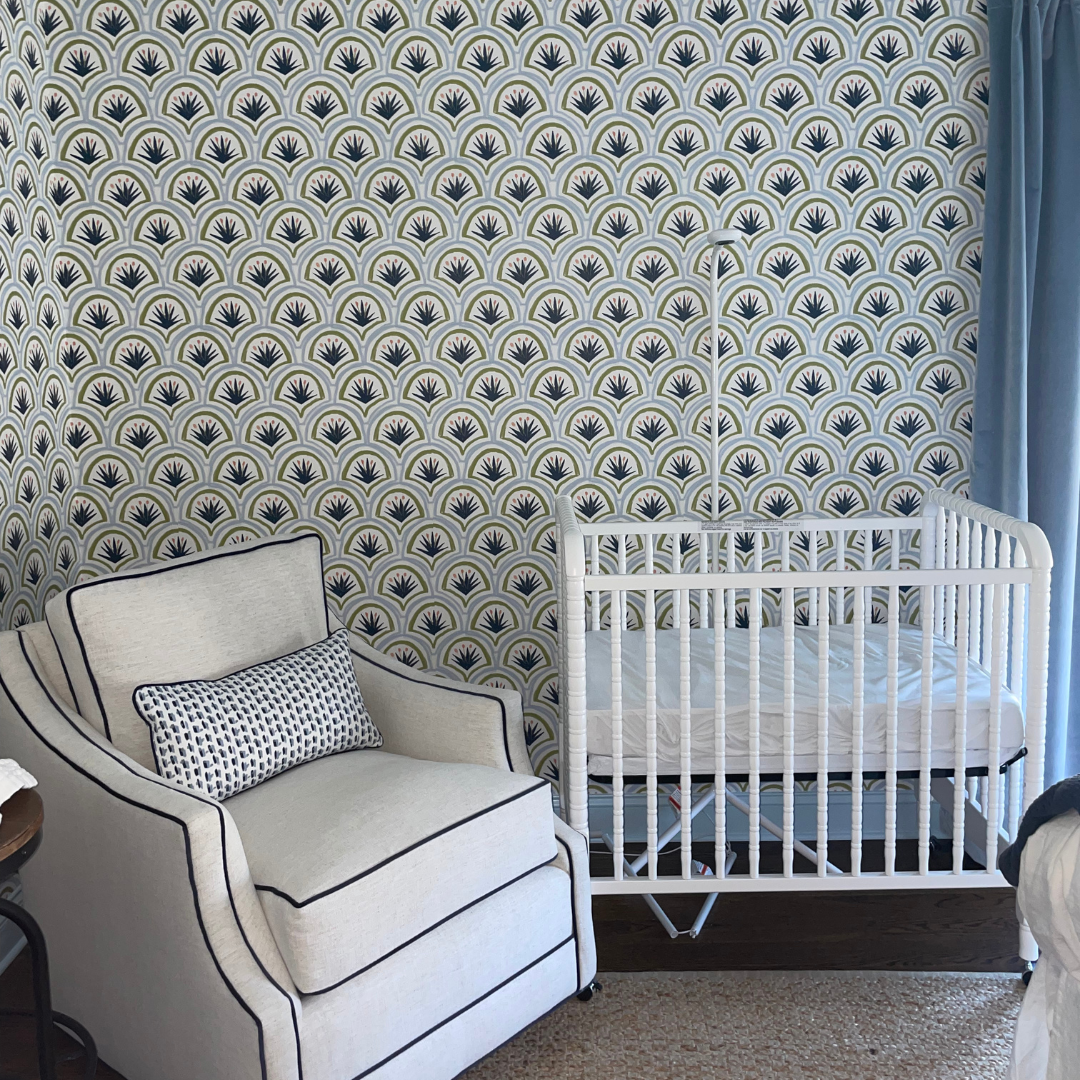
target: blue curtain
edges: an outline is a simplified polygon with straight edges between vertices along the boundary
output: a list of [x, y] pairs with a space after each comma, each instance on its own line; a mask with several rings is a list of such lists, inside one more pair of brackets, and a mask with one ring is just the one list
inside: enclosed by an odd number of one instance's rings
[[1080, 606], [1078, 602], [1077, 554], [1080, 525], [1080, 8], [1080, 0], [989, 0], [990, 103], [983, 264], [974, 414], [972, 496], [978, 501], [1038, 524], [1046, 533], [1054, 553], [1047, 736], [1046, 783], [1080, 771]]

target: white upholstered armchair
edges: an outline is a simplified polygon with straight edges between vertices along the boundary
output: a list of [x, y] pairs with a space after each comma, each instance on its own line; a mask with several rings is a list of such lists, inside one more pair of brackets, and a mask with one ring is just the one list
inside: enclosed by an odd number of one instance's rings
[[312, 644], [331, 631], [322, 590], [320, 540], [310, 535], [227, 549], [83, 583], [49, 601], [46, 621], [0, 635], [0, 756], [14, 756], [37, 777], [47, 810], [43, 845], [24, 871], [25, 897], [48, 938], [55, 1004], [88, 1026], [104, 1059], [131, 1080], [353, 1080], [437, 1080], [454, 1076], [560, 1002], [588, 987], [595, 972], [586, 845], [552, 813], [548, 783], [533, 776], [526, 753], [518, 694], [450, 682], [416, 672], [352, 638], [356, 678], [385, 745], [314, 759], [221, 802], [159, 776], [130, 703], [136, 683], [221, 676]]

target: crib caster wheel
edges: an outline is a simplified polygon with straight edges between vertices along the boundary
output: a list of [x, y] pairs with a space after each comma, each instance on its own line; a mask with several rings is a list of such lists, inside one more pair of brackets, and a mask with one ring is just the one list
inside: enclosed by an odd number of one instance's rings
[[592, 999], [595, 993], [602, 990], [602, 985], [594, 980], [587, 987], [577, 994], [577, 999], [583, 1002], [587, 1002]]
[[1025, 969], [1022, 974], [1021, 977], [1022, 982], [1025, 987], [1029, 985], [1034, 969], [1034, 963], [1029, 961], [1025, 965]]

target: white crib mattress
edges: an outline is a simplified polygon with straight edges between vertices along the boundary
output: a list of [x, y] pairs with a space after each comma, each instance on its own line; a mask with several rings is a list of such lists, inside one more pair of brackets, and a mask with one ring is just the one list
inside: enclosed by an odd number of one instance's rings
[[[586, 633], [588, 769], [592, 776], [612, 774], [610, 634], [605, 630]], [[828, 770], [846, 773], [852, 769], [852, 702], [853, 628], [849, 626], [830, 626]], [[680, 643], [677, 629], [656, 632], [657, 775], [680, 774]], [[783, 628], [766, 626], [760, 633], [760, 771], [783, 771]], [[818, 629], [795, 628], [795, 772], [813, 772], [818, 768]], [[691, 756], [694, 775], [714, 772], [714, 630], [691, 630]], [[645, 634], [638, 630], [622, 634], [623, 774], [640, 775], [646, 772], [645, 715]], [[748, 629], [726, 630], [726, 772], [736, 774], [749, 772]], [[899, 631], [897, 769], [918, 769], [922, 684], [922, 630], [904, 625]], [[886, 769], [886, 721], [887, 627], [872, 624], [865, 631], [863, 770], [876, 771]], [[954, 768], [957, 654], [954, 647], [935, 637], [933, 672], [931, 768]], [[967, 768], [989, 765], [990, 677], [981, 665], [968, 661]], [[999, 748], [995, 765], [1013, 757], [1024, 744], [1024, 720], [1018, 697], [1003, 688]]]

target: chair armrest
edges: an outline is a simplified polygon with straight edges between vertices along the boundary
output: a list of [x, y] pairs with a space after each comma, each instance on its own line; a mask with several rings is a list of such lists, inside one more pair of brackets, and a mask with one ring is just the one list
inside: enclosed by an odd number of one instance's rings
[[46, 678], [44, 665], [26, 634], [0, 633], [0, 752], [14, 757], [37, 778], [46, 811], [41, 847], [22, 870], [28, 909], [40, 922], [47, 938], [57, 1007], [82, 1021], [95, 1037], [102, 1056], [125, 1075], [181, 1080], [192, 1075], [215, 1080], [299, 1080], [300, 1001], [262, 913], [235, 825], [223, 804], [166, 780], [120, 753], [60, 700]]
[[558, 846], [558, 854], [553, 862], [571, 877], [571, 901], [577, 954], [578, 976], [578, 990], [584, 990], [593, 980], [597, 972], [597, 959], [592, 911], [590, 865], [588, 844], [581, 834], [554, 815], [555, 836]]
[[456, 763], [481, 764], [526, 774], [533, 774], [525, 743], [521, 699], [517, 691], [455, 682], [418, 671], [368, 646], [356, 634], [350, 634], [355, 672], [366, 706], [384, 738], [384, 750], [413, 758]]

